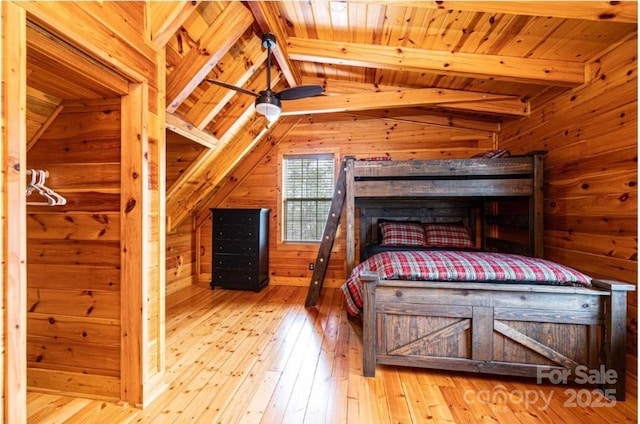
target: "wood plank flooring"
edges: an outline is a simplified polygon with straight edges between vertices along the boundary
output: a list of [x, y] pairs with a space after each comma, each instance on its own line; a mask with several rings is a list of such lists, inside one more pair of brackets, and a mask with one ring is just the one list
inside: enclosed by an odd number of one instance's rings
[[537, 384], [531, 380], [379, 366], [375, 378], [363, 378], [362, 373], [362, 337], [360, 325], [347, 319], [339, 290], [325, 288], [316, 308], [304, 309], [306, 287], [268, 286], [260, 293], [217, 289], [213, 291], [201, 284], [183, 289], [167, 299], [167, 390], [145, 410], [99, 401], [28, 392], [28, 423], [275, 423], [486, 423], [633, 423], [637, 422], [637, 377], [629, 374], [627, 401], [614, 403], [606, 401], [596, 392], [580, 388]]

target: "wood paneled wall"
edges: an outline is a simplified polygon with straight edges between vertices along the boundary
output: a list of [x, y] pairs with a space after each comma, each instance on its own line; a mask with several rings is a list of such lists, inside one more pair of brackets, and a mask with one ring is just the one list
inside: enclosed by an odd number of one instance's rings
[[206, 148], [197, 143], [171, 131], [166, 131], [167, 146], [166, 173], [166, 186], [169, 190], [173, 185]]
[[[309, 263], [315, 262], [319, 244], [281, 244], [279, 230], [279, 168], [282, 155], [305, 153], [333, 153], [339, 158], [349, 155], [359, 158], [389, 156], [395, 160], [453, 158], [466, 158], [493, 148], [493, 133], [480, 131], [463, 130], [390, 120], [366, 118], [348, 114], [334, 114], [325, 116], [318, 115], [299, 123], [263, 157], [255, 168], [247, 176], [237, 175], [232, 176], [240, 181], [234, 190], [217, 207], [270, 207], [270, 264], [271, 284], [296, 285], [308, 285], [312, 272], [308, 268]], [[346, 279], [346, 268], [345, 257], [346, 251], [344, 226], [341, 226], [330, 260], [324, 285], [337, 287]], [[208, 254], [201, 256], [199, 279], [210, 281], [211, 259]], [[202, 250], [206, 249], [205, 244], [211, 241], [203, 235], [211, 233], [211, 221], [207, 219], [200, 229]]]
[[193, 229], [192, 221], [188, 220], [173, 231], [167, 234], [166, 265], [166, 294], [168, 295], [194, 283], [197, 273], [196, 267], [198, 251], [196, 248], [196, 234]]
[[[29, 387], [103, 396], [120, 399], [120, 293], [121, 289], [120, 256], [120, 98], [103, 101], [68, 103], [28, 154], [27, 167], [47, 170], [49, 174], [45, 184], [67, 198], [66, 206], [29, 206], [27, 218], [28, 300], [27, 354]], [[28, 202], [44, 200], [34, 193], [28, 198]]]
[[[617, 48], [596, 63], [598, 70], [593, 81], [532, 108], [532, 117], [505, 124], [499, 139], [499, 145], [516, 153], [543, 149], [548, 151], [545, 160], [545, 221], [544, 244], [545, 257], [574, 267], [593, 276], [619, 280], [637, 284], [637, 157], [638, 142], [637, 123], [637, 40], [634, 39]], [[630, 346], [637, 346], [637, 291], [629, 294], [629, 328], [633, 339]]]

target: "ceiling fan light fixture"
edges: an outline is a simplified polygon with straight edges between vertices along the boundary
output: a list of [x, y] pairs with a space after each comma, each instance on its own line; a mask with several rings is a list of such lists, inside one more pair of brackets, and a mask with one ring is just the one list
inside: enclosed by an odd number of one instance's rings
[[267, 49], [267, 64], [266, 69], [267, 85], [266, 90], [257, 93], [222, 81], [206, 78], [206, 81], [242, 93], [255, 96], [255, 110], [267, 118], [270, 123], [275, 122], [279, 117], [282, 111], [281, 100], [292, 100], [301, 99], [318, 95], [323, 93], [324, 89], [321, 85], [306, 85], [286, 88], [278, 92], [271, 91], [271, 51], [276, 47], [276, 40], [274, 35], [270, 33], [263, 33], [262, 46]]
[[267, 92], [263, 92], [255, 99], [255, 108], [257, 112], [263, 115], [271, 122], [276, 121], [279, 117], [281, 113], [282, 108], [280, 100], [272, 93]]

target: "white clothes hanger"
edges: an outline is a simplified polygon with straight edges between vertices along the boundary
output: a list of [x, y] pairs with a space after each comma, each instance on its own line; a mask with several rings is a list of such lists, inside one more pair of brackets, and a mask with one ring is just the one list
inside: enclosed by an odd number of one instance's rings
[[40, 179], [40, 175], [38, 171], [34, 169], [30, 169], [28, 172], [31, 176], [31, 180], [26, 191], [26, 195], [29, 196], [36, 192], [47, 200], [44, 202], [27, 202], [26, 204], [30, 206], [52, 206], [56, 204], [56, 199], [44, 191], [38, 185]]
[[31, 169], [27, 171], [31, 176], [31, 180], [26, 191], [26, 195], [29, 196], [35, 191], [47, 200], [46, 202], [27, 202], [27, 205], [34, 206], [47, 206], [66, 205], [66, 199], [62, 196], [44, 184], [48, 171]]
[[44, 184], [47, 174], [45, 170], [38, 170], [38, 180], [36, 186], [40, 188], [49, 196], [55, 198], [55, 205], [66, 205], [66, 199], [55, 191], [51, 189]]

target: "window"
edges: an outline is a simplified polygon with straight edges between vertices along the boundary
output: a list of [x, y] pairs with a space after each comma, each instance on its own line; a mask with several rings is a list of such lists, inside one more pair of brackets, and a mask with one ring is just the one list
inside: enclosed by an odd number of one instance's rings
[[334, 188], [334, 160], [333, 155], [296, 155], [283, 157], [282, 173], [283, 177], [282, 185], [283, 189], [282, 197], [283, 201], [283, 241], [294, 242], [317, 242], [321, 240], [331, 204]]

